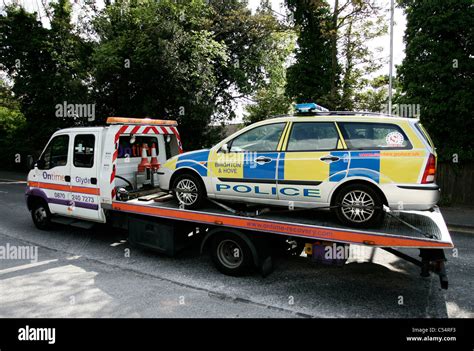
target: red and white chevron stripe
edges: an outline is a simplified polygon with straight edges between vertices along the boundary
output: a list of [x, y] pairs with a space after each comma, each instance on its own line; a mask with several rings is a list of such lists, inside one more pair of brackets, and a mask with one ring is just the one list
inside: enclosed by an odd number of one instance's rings
[[[176, 127], [172, 126], [160, 126], [122, 125], [115, 135], [114, 142], [115, 140], [115, 148], [112, 159], [112, 170], [110, 180], [110, 182], [112, 185], [115, 179], [116, 169], [116, 162], [118, 155], [119, 139], [122, 134], [162, 134], [166, 135], [168, 134], [172, 134], [176, 135], [179, 153], [183, 152], [181, 140], [179, 133]], [[115, 188], [113, 188], [111, 194], [114, 201], [116, 194]]]

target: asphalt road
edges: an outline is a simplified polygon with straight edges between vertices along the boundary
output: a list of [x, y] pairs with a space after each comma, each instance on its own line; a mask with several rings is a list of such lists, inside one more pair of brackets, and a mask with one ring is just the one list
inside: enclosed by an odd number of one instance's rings
[[[474, 273], [472, 268], [474, 260], [474, 234], [453, 232], [452, 236], [457, 249], [457, 256], [449, 249], [447, 267], [450, 284], [449, 291], [440, 290], [438, 277], [421, 278], [417, 267], [379, 249], [364, 248], [342, 268], [316, 265], [303, 257], [281, 258], [275, 261], [275, 271], [264, 279], [258, 274], [237, 278], [225, 276], [216, 271], [207, 255], [199, 256], [197, 248], [193, 247], [173, 259], [128, 246], [125, 233], [108, 230], [102, 226], [87, 230], [57, 225], [51, 231], [39, 231], [34, 227], [24, 202], [25, 183], [16, 183], [8, 179], [0, 179], [0, 245], [38, 246], [38, 262], [9, 259], [0, 259], [0, 317], [269, 317], [281, 318], [310, 317], [379, 317], [383, 318], [416, 317], [474, 317]], [[419, 253], [415, 250], [408, 250], [414, 257]]]

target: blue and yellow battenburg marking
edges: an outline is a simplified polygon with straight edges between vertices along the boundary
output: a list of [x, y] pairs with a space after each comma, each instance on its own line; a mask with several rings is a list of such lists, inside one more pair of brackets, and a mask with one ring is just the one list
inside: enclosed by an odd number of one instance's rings
[[164, 164], [164, 167], [168, 168], [172, 170], [178, 169], [183, 167], [190, 168], [196, 171], [200, 176], [205, 177], [208, 175], [208, 168], [209, 150], [202, 150], [183, 154], [170, 160]]
[[[377, 151], [370, 150], [350, 151], [292, 152], [240, 153], [234, 153], [228, 154], [211, 152], [207, 150], [202, 150], [181, 155], [165, 163], [164, 167], [174, 170], [184, 167], [193, 169], [203, 177], [210, 176], [218, 178], [231, 178], [247, 180], [273, 180], [277, 175], [277, 180], [296, 181], [304, 181], [339, 182], [348, 177], [360, 177], [369, 179], [377, 183], [417, 183], [419, 176], [427, 157], [426, 150], [397, 150]], [[254, 161], [256, 157], [265, 157], [270, 158], [271, 162], [256, 165]], [[330, 155], [340, 159], [333, 162], [323, 162], [318, 159]]]

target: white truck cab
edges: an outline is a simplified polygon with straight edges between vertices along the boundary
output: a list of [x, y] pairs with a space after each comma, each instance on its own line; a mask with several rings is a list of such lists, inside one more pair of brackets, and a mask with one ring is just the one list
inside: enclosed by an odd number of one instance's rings
[[112, 203], [117, 194], [117, 189], [124, 188], [128, 191], [152, 190], [158, 188], [157, 174], [160, 166], [169, 158], [182, 152], [181, 144], [176, 122], [168, 120], [140, 119], [116, 117], [109, 117], [106, 122], [110, 125], [103, 127], [79, 127], [60, 130], [54, 133], [28, 175], [28, 185], [26, 191], [27, 208], [32, 212], [33, 220], [38, 227], [42, 226], [42, 219], [49, 219], [50, 214], [102, 223], [106, 221], [103, 205]]

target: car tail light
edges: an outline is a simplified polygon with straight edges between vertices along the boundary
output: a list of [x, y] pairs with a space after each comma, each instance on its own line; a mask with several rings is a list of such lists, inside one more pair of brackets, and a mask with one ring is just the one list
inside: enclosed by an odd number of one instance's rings
[[423, 176], [421, 184], [425, 184], [430, 183], [434, 183], [435, 179], [436, 169], [436, 159], [434, 155], [430, 153], [428, 160]]

